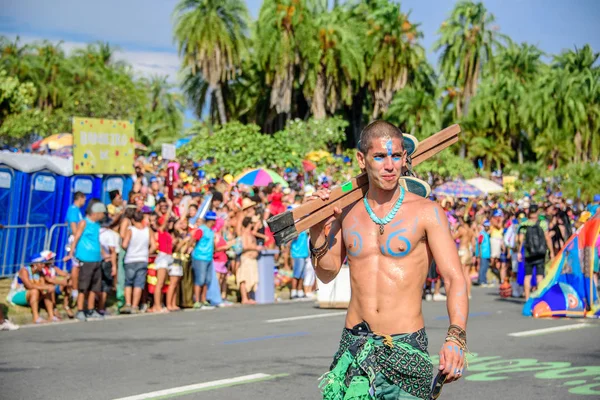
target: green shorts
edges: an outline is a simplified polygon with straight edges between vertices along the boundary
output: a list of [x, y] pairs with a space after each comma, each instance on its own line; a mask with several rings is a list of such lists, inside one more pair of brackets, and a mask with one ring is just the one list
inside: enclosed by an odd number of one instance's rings
[[22, 290], [22, 291], [17, 292], [11, 297], [10, 302], [16, 305], [21, 306], [29, 306], [29, 303], [27, 302], [26, 295], [27, 291], [26, 290]]
[[430, 399], [433, 372], [433, 365], [427, 352], [427, 336], [424, 328], [414, 333], [381, 336], [370, 331], [365, 322], [350, 329], [344, 329], [338, 350], [329, 371], [320, 378], [320, 387], [324, 400], [363, 399], [391, 400], [396, 399]]

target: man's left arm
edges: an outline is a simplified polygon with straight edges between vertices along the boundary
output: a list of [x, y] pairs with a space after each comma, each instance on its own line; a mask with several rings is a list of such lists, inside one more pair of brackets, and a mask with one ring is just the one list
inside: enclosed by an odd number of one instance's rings
[[426, 211], [429, 213], [425, 228], [429, 247], [435, 260], [445, 285], [447, 298], [447, 307], [450, 323], [446, 340], [441, 349], [439, 369], [447, 376], [446, 383], [458, 379], [462, 376], [466, 349], [466, 329], [469, 304], [468, 303], [467, 286], [458, 255], [456, 244], [452, 238], [447, 218], [444, 211], [436, 202]]

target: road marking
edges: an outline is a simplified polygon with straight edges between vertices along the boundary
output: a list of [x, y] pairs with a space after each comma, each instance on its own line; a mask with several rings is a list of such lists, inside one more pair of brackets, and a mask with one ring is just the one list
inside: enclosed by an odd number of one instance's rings
[[261, 373], [254, 374], [218, 380], [178, 387], [121, 398], [114, 400], [155, 400], [184, 395], [197, 392], [250, 383], [274, 379], [280, 377], [287, 376], [290, 374], [277, 374], [273, 375]]
[[525, 337], [541, 335], [551, 333], [567, 331], [581, 329], [589, 327], [593, 327], [596, 325], [585, 323], [580, 323], [578, 324], [570, 325], [539, 329], [535, 330], [526, 331], [511, 333], [508, 334], [508, 336], [519, 337]]
[[344, 312], [340, 312], [324, 313], [307, 315], [294, 317], [291, 317], [275, 319], [266, 320], [267, 323], [273, 323], [290, 321], [310, 319], [319, 318], [330, 317], [337, 316], [346, 315], [347, 311], [342, 311]]
[[297, 332], [295, 333], [272, 335], [258, 337], [239, 339], [228, 341], [223, 342], [223, 344], [232, 344], [250, 342], [265, 340], [275, 339], [287, 337], [305, 336], [310, 334], [307, 332]]

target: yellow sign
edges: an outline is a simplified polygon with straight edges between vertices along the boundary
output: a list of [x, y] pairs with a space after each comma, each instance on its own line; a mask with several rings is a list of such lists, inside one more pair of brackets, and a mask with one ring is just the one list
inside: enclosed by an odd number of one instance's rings
[[73, 150], [74, 174], [133, 174], [134, 152], [134, 126], [133, 121], [127, 121], [73, 117]]
[[517, 182], [517, 177], [513, 176], [503, 176], [503, 185], [504, 189], [510, 193], [514, 192], [516, 190], [515, 185], [516, 180]]

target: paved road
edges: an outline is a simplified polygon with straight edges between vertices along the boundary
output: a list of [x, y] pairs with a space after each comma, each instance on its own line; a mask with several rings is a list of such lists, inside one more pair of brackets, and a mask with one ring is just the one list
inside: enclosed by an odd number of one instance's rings
[[[115, 399], [191, 385], [187, 394], [180, 394], [179, 399], [277, 399], [294, 400], [319, 398], [317, 379], [327, 369], [336, 350], [344, 319], [339, 310], [321, 310], [306, 302], [291, 303], [130, 317], [117, 317], [102, 322], [68, 323], [0, 333], [0, 398], [4, 400], [17, 399]], [[568, 331], [554, 332], [528, 337], [511, 337], [508, 333], [579, 324], [578, 320], [535, 320], [521, 317], [519, 302], [501, 301], [491, 289], [475, 288], [468, 330], [470, 351], [478, 355], [472, 358], [465, 380], [444, 387], [441, 399], [551, 399], [600, 398], [600, 323], [586, 320], [590, 327]], [[441, 345], [448, 323], [444, 303], [427, 302], [424, 307], [431, 354], [435, 355]], [[317, 314], [332, 314], [318, 318], [273, 322], [268, 320]], [[236, 385], [232, 377], [244, 380]], [[209, 383], [207, 388], [196, 384]], [[159, 397], [159, 393], [148, 398]]]

